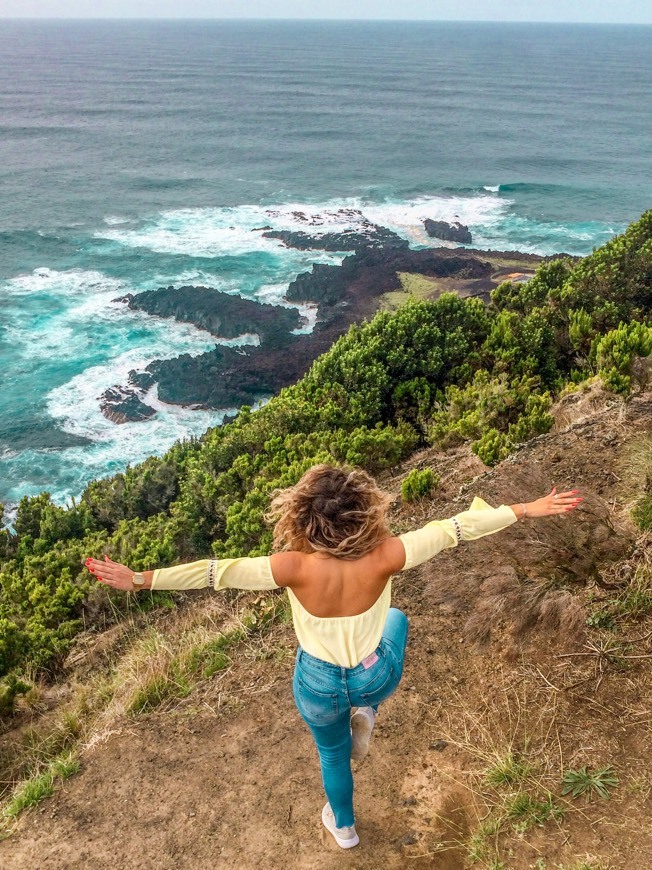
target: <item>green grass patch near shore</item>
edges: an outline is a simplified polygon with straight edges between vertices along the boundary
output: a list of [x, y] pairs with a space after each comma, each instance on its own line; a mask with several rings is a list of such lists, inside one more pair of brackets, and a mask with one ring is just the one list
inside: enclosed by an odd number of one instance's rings
[[415, 273], [398, 272], [397, 276], [401, 285], [401, 289], [383, 294], [380, 299], [380, 309], [385, 310], [396, 310], [410, 299], [429, 299], [433, 297], [444, 289], [438, 278], [430, 277]]

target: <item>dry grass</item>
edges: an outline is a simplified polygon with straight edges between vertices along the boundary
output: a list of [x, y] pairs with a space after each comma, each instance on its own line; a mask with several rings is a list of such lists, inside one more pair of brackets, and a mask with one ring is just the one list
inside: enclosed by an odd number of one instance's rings
[[[25, 727], [18, 741], [11, 742], [5, 751], [3, 770], [6, 786], [0, 811], [6, 825], [26, 808], [52, 793], [56, 785], [79, 768], [78, 756], [122, 728], [128, 718], [159, 709], [170, 709], [202, 684], [228, 671], [234, 653], [251, 657], [283, 659], [284, 651], [267, 638], [274, 626], [287, 622], [290, 617], [287, 597], [283, 595], [264, 595], [257, 598], [239, 596], [230, 601], [224, 596], [199, 602], [176, 613], [151, 613], [145, 622], [140, 617], [125, 621], [105, 662], [105, 671], [99, 674], [94, 671], [83, 680], [70, 679], [70, 697], [48, 715], [37, 690], [26, 701], [41, 718], [39, 728]], [[94, 650], [84, 650], [83, 638], [80, 647], [85, 652], [71, 657], [84, 672], [86, 657], [95, 660]]]
[[618, 462], [618, 474], [620, 478], [623, 492], [629, 492], [634, 501], [638, 500], [643, 494], [652, 490], [652, 434], [646, 433], [633, 440], [629, 440]]
[[474, 821], [462, 840], [454, 836], [442, 844], [442, 849], [463, 848], [468, 861], [486, 868], [498, 867], [508, 855], [513, 844], [523, 841], [529, 831], [549, 824], [558, 825], [570, 807], [568, 801], [558, 795], [564, 763], [557, 725], [557, 697], [538, 691], [532, 683], [501, 674], [497, 682], [502, 687], [479, 705], [473, 705], [459, 692], [455, 693], [453, 702], [447, 705], [444, 726], [438, 726], [446, 741], [458, 750], [463, 761], [462, 766], [444, 773], [456, 787], [465, 790], [468, 816]]
[[[578, 798], [564, 794], [564, 784], [578, 768], [587, 767], [587, 780], [602, 782], [600, 768], [616, 767], [599, 750], [579, 754], [575, 734], [568, 731], [567, 724], [575, 708], [572, 698], [561, 691], [553, 690], [536, 668], [506, 672], [500, 669], [493, 679], [495, 691], [487, 691], [486, 701], [470, 703], [467, 694], [455, 692], [453, 702], [446, 705], [443, 724], [438, 722], [437, 731], [457, 750], [455, 767], [440, 766], [438, 773], [458, 792], [462, 790], [470, 825], [442, 841], [436, 851], [463, 850], [469, 864], [484, 869], [516, 866], [515, 859], [531, 853], [544, 838], [563, 844], [576, 826], [604, 834], [605, 815], [599, 806], [607, 802], [592, 786]], [[610, 796], [608, 815], [610, 825], [635, 833], [640, 823], [638, 811], [631, 808], [631, 794], [643, 801], [652, 789], [652, 785], [647, 778], [624, 776], [613, 771], [614, 783], [607, 788]], [[541, 861], [527, 866], [561, 870], [573, 867], [608, 868], [609, 862], [586, 855], [563, 864]], [[590, 746], [593, 738], [587, 733], [584, 738]], [[473, 674], [466, 682], [473, 684]]]

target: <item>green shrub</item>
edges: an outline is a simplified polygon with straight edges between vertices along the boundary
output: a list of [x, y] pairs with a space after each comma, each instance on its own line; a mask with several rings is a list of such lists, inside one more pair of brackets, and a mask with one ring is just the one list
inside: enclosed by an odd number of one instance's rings
[[484, 370], [479, 370], [472, 381], [461, 388], [454, 385], [447, 388], [442, 407], [433, 414], [428, 429], [430, 442], [444, 448], [469, 440], [479, 442], [483, 439], [480, 449], [484, 451], [484, 443], [493, 441], [492, 431], [497, 430], [506, 433], [505, 447], [509, 453], [509, 448], [551, 428], [554, 419], [548, 412], [553, 399], [549, 392], [540, 392], [540, 380], [535, 377], [526, 376], [510, 379], [506, 372], [494, 377]]
[[477, 441], [472, 444], [472, 449], [485, 465], [492, 466], [503, 460], [510, 453], [509, 441], [506, 435], [494, 429], [490, 429]]
[[18, 696], [27, 694], [33, 686], [21, 679], [15, 674], [9, 674], [2, 680], [0, 680], [0, 716], [5, 716], [13, 713], [15, 701]]
[[642, 498], [633, 509], [632, 516], [634, 520], [642, 530], [647, 531], [652, 530], [652, 492]]
[[652, 354], [652, 327], [639, 322], [635, 321], [629, 323], [621, 323], [617, 329], [611, 331], [598, 340], [595, 345], [595, 355], [598, 372], [607, 388], [617, 393], [627, 394], [630, 390], [632, 379], [631, 375], [632, 363], [635, 357], [646, 357]]
[[435, 486], [438, 485], [440, 478], [429, 468], [421, 470], [412, 469], [404, 479], [401, 486], [401, 495], [404, 502], [413, 502], [419, 499], [429, 496]]

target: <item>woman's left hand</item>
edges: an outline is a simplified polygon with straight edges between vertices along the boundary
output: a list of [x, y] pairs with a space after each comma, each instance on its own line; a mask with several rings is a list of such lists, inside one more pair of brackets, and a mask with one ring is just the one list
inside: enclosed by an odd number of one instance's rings
[[527, 516], [531, 518], [561, 515], [578, 507], [583, 500], [583, 497], [577, 495], [578, 489], [557, 493], [557, 486], [554, 486], [549, 494], [527, 504]]
[[133, 581], [134, 571], [125, 565], [112, 561], [106, 554], [103, 561], [91, 558], [87, 559], [85, 564], [89, 571], [94, 574], [96, 578], [99, 582], [116, 589], [130, 591], [134, 589]]

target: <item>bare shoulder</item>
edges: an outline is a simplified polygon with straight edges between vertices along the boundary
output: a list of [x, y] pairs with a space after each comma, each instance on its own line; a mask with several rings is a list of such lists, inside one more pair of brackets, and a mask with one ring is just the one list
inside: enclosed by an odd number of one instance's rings
[[296, 551], [285, 551], [270, 555], [270, 563], [274, 580], [279, 587], [293, 587], [299, 580], [303, 571], [306, 554]]
[[403, 569], [406, 561], [406, 552], [403, 544], [398, 537], [390, 537], [381, 543], [373, 552], [374, 557], [378, 559], [379, 566], [383, 572], [389, 575], [396, 573]]

